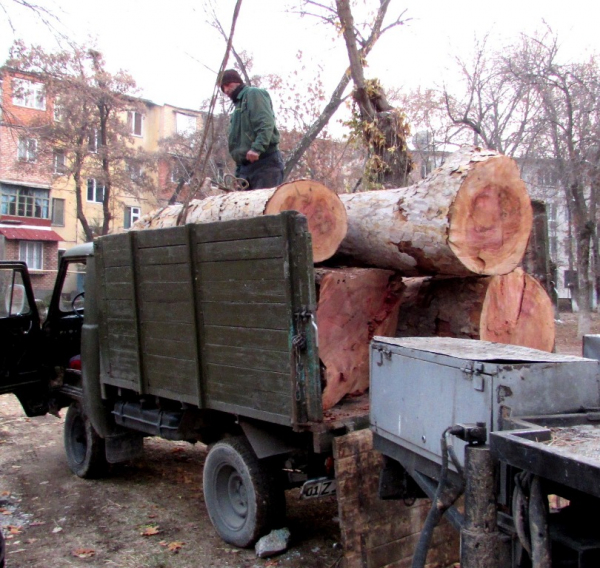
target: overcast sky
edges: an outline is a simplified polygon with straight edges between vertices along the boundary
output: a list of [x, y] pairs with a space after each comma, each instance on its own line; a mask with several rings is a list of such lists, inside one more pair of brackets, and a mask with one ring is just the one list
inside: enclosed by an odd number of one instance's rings
[[[216, 76], [225, 48], [223, 40], [208, 24], [202, 0], [37, 0], [58, 17], [56, 29], [80, 43], [92, 44], [105, 55], [109, 69], [123, 68], [131, 73], [145, 97], [154, 101], [194, 109], [211, 96]], [[368, 73], [379, 77], [385, 85], [402, 87], [431, 86], [440, 83], [454, 55], [467, 57], [475, 36], [481, 37], [489, 32], [500, 45], [510, 42], [521, 32], [531, 33], [547, 22], [559, 35], [565, 56], [579, 60], [592, 52], [600, 53], [600, 34], [597, 29], [600, 18], [600, 4], [590, 0], [504, 0], [500, 2], [483, 2], [479, 0], [394, 0], [389, 11], [390, 17], [405, 9], [410, 23], [387, 33], [370, 56]], [[334, 37], [331, 30], [310, 19], [286, 13], [289, 0], [243, 0], [234, 41], [237, 50], [245, 49], [255, 57], [254, 73], [278, 73], [284, 76], [299, 66], [296, 54], [301, 49], [307, 78], [320, 70], [326, 86], [331, 87], [337, 83], [347, 62], [342, 39]], [[0, 6], [8, 10], [14, 30], [9, 26], [5, 15], [0, 10], [0, 62], [5, 60], [11, 43], [17, 37], [29, 44], [41, 43], [49, 48], [57, 48], [50, 32], [36, 20], [34, 15], [11, 0], [0, 0]], [[225, 27], [229, 29], [235, 0], [218, 0], [219, 14]]]

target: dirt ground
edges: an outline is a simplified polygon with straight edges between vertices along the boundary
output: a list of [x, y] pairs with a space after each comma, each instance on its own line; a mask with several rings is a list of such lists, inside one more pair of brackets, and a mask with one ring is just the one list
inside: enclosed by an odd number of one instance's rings
[[[223, 543], [213, 529], [205, 509], [202, 493], [202, 469], [206, 451], [203, 446], [169, 442], [154, 438], [147, 439], [145, 458], [119, 468], [107, 479], [90, 481], [77, 478], [68, 469], [62, 443], [62, 420], [49, 416], [30, 419], [25, 417], [16, 399], [10, 395], [0, 397], [0, 524], [7, 539], [7, 568], [117, 567], [122, 568], [169, 568], [246, 567], [332, 568], [341, 564], [336, 498], [300, 502], [297, 492], [287, 492], [288, 524], [293, 540], [291, 548], [283, 555], [263, 560], [256, 557], [253, 550], [237, 550]], [[557, 323], [557, 352], [580, 356], [582, 348], [576, 336], [576, 315], [563, 313]], [[594, 314], [591, 333], [600, 333], [600, 317]]]

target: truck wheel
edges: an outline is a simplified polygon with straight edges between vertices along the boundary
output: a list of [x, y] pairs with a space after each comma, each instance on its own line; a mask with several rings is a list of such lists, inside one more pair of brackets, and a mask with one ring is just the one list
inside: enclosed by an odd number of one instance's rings
[[105, 447], [104, 440], [97, 434], [88, 418], [84, 413], [79, 403], [72, 403], [69, 407], [66, 415], [64, 427], [64, 442], [68, 465], [72, 472], [83, 478], [93, 478], [100, 477], [107, 472], [108, 465], [105, 455]]
[[259, 461], [245, 437], [235, 437], [220, 441], [211, 447], [204, 466], [203, 487], [207, 510], [212, 523], [223, 540], [238, 547], [250, 547], [275, 524], [282, 520], [285, 510], [285, 497], [283, 489], [279, 489], [270, 471]]

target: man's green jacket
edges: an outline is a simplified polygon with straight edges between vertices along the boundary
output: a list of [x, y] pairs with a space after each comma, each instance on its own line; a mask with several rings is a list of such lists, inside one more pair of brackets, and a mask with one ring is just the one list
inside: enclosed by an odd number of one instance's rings
[[247, 152], [251, 149], [262, 155], [269, 154], [278, 149], [280, 135], [275, 124], [275, 118], [271, 100], [267, 91], [254, 87], [244, 86], [234, 102], [235, 107], [231, 117], [228, 140], [229, 153], [238, 165], [245, 162]]

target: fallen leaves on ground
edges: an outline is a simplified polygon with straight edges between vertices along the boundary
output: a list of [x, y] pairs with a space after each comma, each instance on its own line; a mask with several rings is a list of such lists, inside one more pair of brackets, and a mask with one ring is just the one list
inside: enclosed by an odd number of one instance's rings
[[185, 543], [180, 541], [166, 542], [168, 541], [161, 541], [159, 544], [175, 554], [177, 554], [182, 547], [183, 547]]
[[79, 558], [91, 558], [95, 556], [95, 550], [93, 549], [83, 548], [79, 548], [72, 551], [72, 555]]
[[140, 534], [143, 536], [153, 536], [158, 534], [161, 532], [159, 526], [157, 525], [151, 525], [144, 527], [144, 528]]
[[13, 525], [10, 525], [7, 527], [9, 534], [16, 535], [21, 534], [22, 532], [22, 527]]

